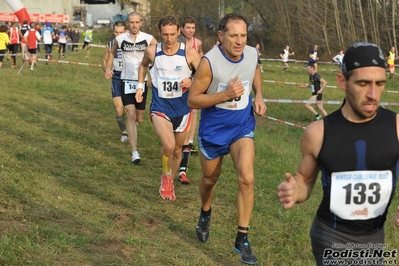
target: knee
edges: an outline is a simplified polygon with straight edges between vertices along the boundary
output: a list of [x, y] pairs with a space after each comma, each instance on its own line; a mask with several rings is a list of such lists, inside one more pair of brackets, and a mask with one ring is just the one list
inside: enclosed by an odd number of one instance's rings
[[220, 176], [214, 173], [215, 174], [209, 175], [203, 174], [201, 182], [201, 184], [204, 188], [205, 187], [209, 188], [214, 186], [217, 182], [219, 177]]
[[252, 175], [243, 175], [238, 177], [238, 186], [241, 188], [253, 188], [254, 186], [254, 176]]
[[135, 112], [128, 112], [127, 115], [129, 121], [134, 121], [135, 123], [136, 119], [136, 115]]
[[168, 156], [172, 154], [174, 156], [176, 155], [176, 151], [175, 148], [174, 143], [169, 143], [171, 142], [167, 143], [166, 143], [162, 145], [162, 147], [164, 154]]

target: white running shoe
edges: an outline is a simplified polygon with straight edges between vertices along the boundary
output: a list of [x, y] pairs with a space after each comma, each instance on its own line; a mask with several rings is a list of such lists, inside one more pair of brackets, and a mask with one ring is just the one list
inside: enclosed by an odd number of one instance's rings
[[132, 163], [137, 164], [141, 161], [141, 159], [139, 154], [136, 150], [135, 152], [132, 152]]
[[125, 133], [124, 132], [121, 136], [120, 140], [121, 142], [125, 142], [129, 140], [128, 135]]

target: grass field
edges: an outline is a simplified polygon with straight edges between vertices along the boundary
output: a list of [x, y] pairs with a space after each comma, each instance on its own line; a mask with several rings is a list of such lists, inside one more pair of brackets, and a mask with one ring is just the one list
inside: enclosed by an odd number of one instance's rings
[[[110, 81], [105, 79], [101, 67], [55, 63], [46, 66], [41, 60], [33, 72], [24, 67], [18, 75], [19, 69], [12, 69], [5, 59], [0, 75], [1, 83], [0, 118], [0, 265], [241, 265], [240, 256], [233, 250], [237, 217], [235, 205], [237, 190], [235, 172], [229, 155], [225, 158], [222, 175], [218, 184], [212, 206], [213, 210], [210, 241], [204, 245], [196, 240], [195, 231], [200, 205], [198, 186], [201, 171], [198, 157], [191, 156], [188, 175], [193, 184], [184, 187], [175, 182], [177, 200], [173, 202], [162, 200], [158, 193], [161, 165], [159, 155], [160, 145], [147, 114], [139, 129], [138, 147], [143, 160], [139, 166], [130, 162], [130, 149], [128, 143], [121, 143], [114, 113], [110, 90]], [[304, 129], [258, 117], [255, 136], [256, 152], [256, 180], [255, 203], [251, 223], [250, 240], [259, 261], [258, 265], [314, 265], [309, 238], [309, 229], [321, 198], [321, 185], [319, 180], [311, 197], [307, 202], [287, 211], [282, 208], [277, 198], [276, 188], [286, 171], [294, 172], [300, 157], [299, 141]], [[306, 127], [314, 117], [302, 104], [268, 103], [267, 115]], [[264, 62], [263, 79], [268, 80], [302, 83], [308, 83], [308, 76], [301, 64], [292, 64], [285, 74], [280, 73], [280, 63]], [[310, 89], [302, 89], [297, 85], [264, 82], [263, 89], [265, 98], [307, 100], [310, 96]], [[399, 248], [399, 234], [392, 224], [393, 210], [399, 203], [397, 195], [390, 208], [386, 225], [386, 240], [390, 250]], [[85, 58], [85, 52], [68, 53], [65, 60], [97, 64], [101, 62], [103, 49], [92, 47], [90, 58]], [[319, 73], [332, 86], [336, 86], [334, 66], [321, 64]], [[337, 88], [327, 88], [323, 100], [343, 100], [343, 91]], [[388, 91], [398, 91], [399, 75], [386, 83]], [[387, 92], [382, 96], [384, 102], [397, 102], [397, 94]], [[94, 35], [95, 41], [104, 44], [107, 33]], [[340, 105], [324, 105], [328, 113], [336, 109]], [[398, 112], [398, 107], [386, 107]]]

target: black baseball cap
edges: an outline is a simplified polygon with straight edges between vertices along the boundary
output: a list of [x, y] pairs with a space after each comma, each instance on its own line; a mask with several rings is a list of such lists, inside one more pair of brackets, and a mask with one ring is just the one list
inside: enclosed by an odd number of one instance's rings
[[384, 55], [382, 51], [376, 44], [367, 42], [359, 42], [350, 46], [346, 51], [344, 55], [342, 69], [342, 73], [348, 72], [355, 69], [365, 67], [375, 66], [377, 67], [386, 68], [386, 64]]

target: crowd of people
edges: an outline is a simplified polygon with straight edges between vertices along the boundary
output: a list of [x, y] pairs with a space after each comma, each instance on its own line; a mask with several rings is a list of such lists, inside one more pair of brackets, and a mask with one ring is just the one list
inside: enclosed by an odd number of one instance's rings
[[29, 24], [25, 19], [20, 26], [18, 22], [8, 22], [4, 25], [0, 25], [0, 68], [2, 67], [4, 59], [8, 55], [8, 59], [12, 68], [17, 68], [19, 63], [16, 56], [21, 57], [21, 64], [28, 63], [33, 71], [37, 60], [37, 54], [41, 52], [41, 46], [43, 46], [44, 52], [44, 56], [47, 60], [46, 64], [53, 59], [53, 49], [55, 46], [58, 55], [58, 59], [64, 59], [66, 56], [66, 52], [73, 51], [78, 51], [79, 42], [81, 38], [85, 38], [81, 49], [86, 49], [86, 57], [90, 56], [90, 46], [92, 39], [93, 27], [88, 27], [81, 33], [78, 25], [71, 26], [67, 25], [61, 25], [59, 30], [57, 25], [47, 22], [43, 24], [32, 22]]

